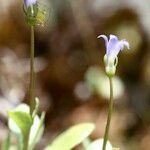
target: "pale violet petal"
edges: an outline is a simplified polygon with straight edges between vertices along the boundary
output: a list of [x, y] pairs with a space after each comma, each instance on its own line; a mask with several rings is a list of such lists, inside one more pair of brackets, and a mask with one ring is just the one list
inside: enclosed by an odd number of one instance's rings
[[122, 50], [125, 48], [123, 47], [127, 47], [129, 50], [129, 43], [127, 41], [123, 40], [119, 41], [117, 41], [119, 42], [115, 45], [113, 50], [110, 56], [114, 58], [117, 57], [118, 53]]
[[35, 4], [37, 1], [38, 0], [24, 0], [25, 5], [28, 7]]
[[109, 40], [114, 39], [118, 40], [117, 36], [116, 36], [112, 34], [110, 34], [109, 39]]
[[115, 53], [116, 49], [118, 52], [117, 46], [119, 42], [118, 38], [114, 35], [110, 35], [110, 38], [107, 45], [106, 54], [109, 58], [109, 56], [114, 56], [113, 53]]
[[107, 49], [108, 40], [107, 36], [103, 35], [100, 35], [96, 38], [103, 38], [105, 41], [105, 46]]
[[125, 40], [121, 40], [119, 41], [117, 37], [117, 36], [110, 34], [109, 39], [108, 41], [108, 38], [104, 35], [99, 35], [98, 38], [103, 38], [105, 41], [106, 49], [106, 53], [107, 57], [114, 59], [115, 59], [120, 51], [124, 49], [124, 47], [127, 47], [129, 50], [129, 43]]
[[125, 40], [121, 40], [120, 43], [121, 41], [122, 49], [121, 50], [125, 47], [128, 49], [130, 49], [130, 47], [129, 43]]

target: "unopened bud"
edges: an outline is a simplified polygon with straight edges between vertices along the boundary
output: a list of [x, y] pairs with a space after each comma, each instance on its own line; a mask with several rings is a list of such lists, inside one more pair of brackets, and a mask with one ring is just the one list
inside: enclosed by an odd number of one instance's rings
[[117, 58], [109, 57], [106, 55], [104, 57], [105, 70], [107, 75], [110, 76], [114, 76], [116, 72], [116, 67], [118, 62], [118, 58], [116, 57]]

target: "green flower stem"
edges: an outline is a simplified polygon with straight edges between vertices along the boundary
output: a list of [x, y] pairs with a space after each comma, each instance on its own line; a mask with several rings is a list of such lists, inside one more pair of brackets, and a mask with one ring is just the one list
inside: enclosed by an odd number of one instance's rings
[[102, 150], [105, 150], [106, 148], [106, 146], [108, 138], [109, 131], [111, 119], [113, 108], [113, 81], [112, 77], [109, 77], [110, 90], [110, 94], [109, 107], [108, 111], [107, 124], [106, 125], [104, 137], [103, 146]]
[[[34, 26], [31, 26], [31, 44], [30, 59], [30, 79], [29, 92], [30, 96], [29, 94], [30, 98], [29, 96], [30, 100], [30, 111], [31, 117], [34, 109], [35, 101], [34, 103], [35, 96], [34, 91], [35, 87], [34, 83], [35, 85], [35, 78], [34, 63], [34, 42], [35, 44], [34, 39], [35, 41], [34, 36]], [[29, 142], [29, 134], [25, 136], [23, 142], [24, 143], [23, 146], [23, 150], [28, 150]]]
[[35, 80], [35, 76], [34, 65], [34, 42], [35, 44], [34, 39], [35, 41], [34, 36], [34, 26], [31, 26], [31, 44], [30, 59], [30, 84], [29, 88], [30, 100], [30, 112], [31, 116], [34, 108], [35, 92], [34, 94], [35, 84], [34, 86], [35, 82], [34, 84]]
[[23, 150], [28, 150], [29, 140], [29, 133], [25, 138], [24, 136], [23, 145]]

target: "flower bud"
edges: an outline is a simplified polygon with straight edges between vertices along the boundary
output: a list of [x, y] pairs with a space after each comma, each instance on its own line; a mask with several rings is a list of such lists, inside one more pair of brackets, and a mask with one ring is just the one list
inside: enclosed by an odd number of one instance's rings
[[117, 61], [118, 63], [118, 59], [116, 56], [115, 60], [113, 57], [109, 57], [106, 55], [104, 55], [104, 61], [106, 74], [109, 76], [114, 76], [116, 71]]
[[25, 15], [26, 22], [29, 23], [27, 24], [31, 26], [42, 25], [42, 27], [45, 23], [46, 19], [46, 10], [44, 6], [39, 3], [37, 3], [37, 0], [25, 0], [25, 5], [24, 10], [26, 17]]

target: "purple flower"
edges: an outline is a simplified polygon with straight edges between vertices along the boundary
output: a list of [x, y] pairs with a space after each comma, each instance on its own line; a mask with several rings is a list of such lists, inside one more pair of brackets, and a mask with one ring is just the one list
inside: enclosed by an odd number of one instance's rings
[[33, 5], [38, 1], [36, 0], [24, 0], [24, 2], [27, 8], [28, 7], [29, 7]]
[[97, 37], [99, 38], [103, 38], [105, 40], [106, 52], [105, 57], [104, 55], [105, 70], [108, 76], [112, 76], [115, 75], [117, 63], [118, 63], [118, 58], [117, 56], [120, 51], [123, 50], [124, 47], [127, 47], [129, 50], [129, 43], [125, 40], [118, 40], [118, 38], [114, 35], [110, 35], [109, 41], [108, 39], [105, 35], [101, 35]]
[[125, 40], [118, 40], [118, 38], [114, 35], [110, 35], [109, 41], [107, 37], [108, 36], [103, 35], [99, 35], [101, 36], [98, 36], [98, 38], [103, 38], [105, 41], [106, 50], [106, 54], [108, 58], [110, 57], [115, 59], [120, 51], [123, 50], [124, 47], [127, 47], [129, 50], [129, 43]]

